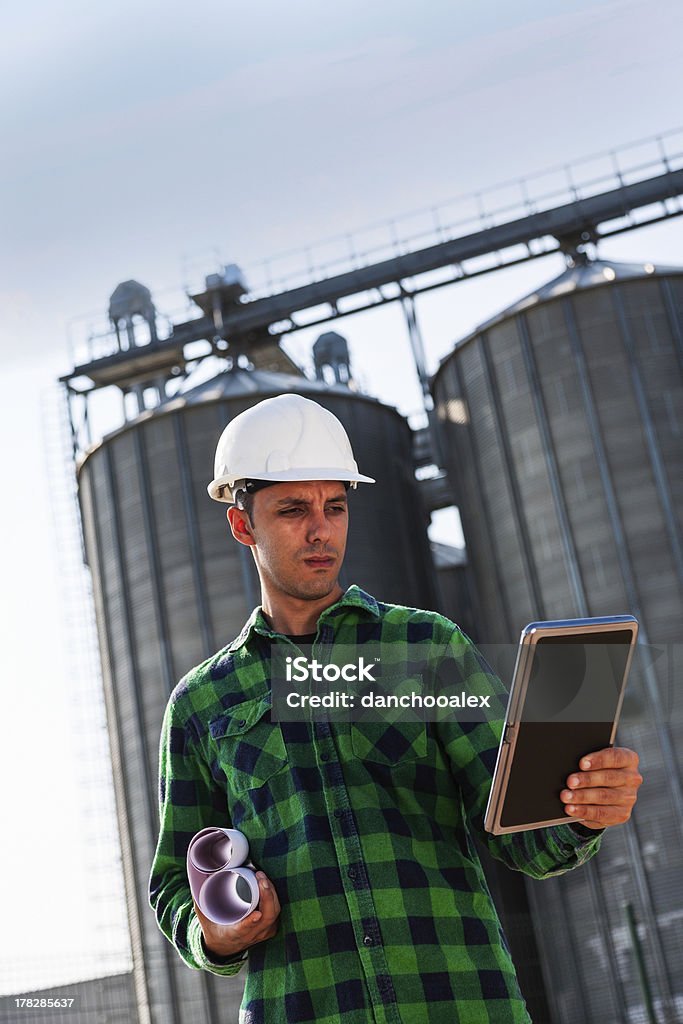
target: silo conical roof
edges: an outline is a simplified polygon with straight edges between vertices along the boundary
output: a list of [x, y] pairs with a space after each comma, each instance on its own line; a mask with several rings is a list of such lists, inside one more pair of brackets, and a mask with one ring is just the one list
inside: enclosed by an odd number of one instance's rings
[[234, 367], [218, 374], [209, 380], [181, 392], [159, 405], [155, 411], [161, 411], [218, 400], [225, 398], [229, 399], [251, 394], [278, 394], [290, 392], [310, 394], [314, 399], [316, 394], [323, 395], [336, 395], [347, 398], [360, 398], [377, 404], [377, 399], [351, 390], [348, 386], [340, 384], [331, 385], [324, 382], [297, 375], [240, 367]]
[[[539, 304], [574, 292], [607, 285], [620, 281], [650, 278], [655, 275], [676, 275], [683, 274], [683, 267], [648, 263], [629, 263], [604, 260], [593, 260], [586, 263], [569, 267], [556, 277], [527, 294], [482, 323], [467, 335], [454, 344], [457, 349], [475, 337], [511, 316], [528, 310]], [[440, 360], [439, 366], [432, 379], [437, 377], [443, 364], [450, 358], [452, 350]]]

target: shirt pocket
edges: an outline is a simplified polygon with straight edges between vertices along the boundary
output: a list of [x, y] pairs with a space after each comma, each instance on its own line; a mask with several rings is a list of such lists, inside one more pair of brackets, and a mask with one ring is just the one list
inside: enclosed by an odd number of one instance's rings
[[262, 697], [240, 703], [209, 723], [209, 732], [219, 763], [227, 778], [229, 788], [235, 793], [242, 793], [261, 787], [272, 777], [286, 768], [288, 763], [287, 752], [280, 725], [271, 721], [271, 705], [269, 697]]
[[[427, 755], [427, 726], [424, 720], [415, 720], [424, 711], [419, 703], [414, 708], [409, 702], [406, 708], [398, 707], [367, 709], [363, 719], [351, 724], [351, 746], [354, 756], [364, 761], [393, 766], [414, 761]], [[381, 694], [409, 697], [412, 692], [422, 695], [423, 687], [422, 674], [410, 676], [384, 677], [382, 681]]]

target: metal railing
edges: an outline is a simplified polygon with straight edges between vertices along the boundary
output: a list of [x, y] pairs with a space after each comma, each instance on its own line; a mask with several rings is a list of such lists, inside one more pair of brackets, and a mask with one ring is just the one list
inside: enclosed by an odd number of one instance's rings
[[564, 164], [554, 166], [531, 175], [501, 182], [486, 189], [460, 195], [436, 205], [424, 207], [397, 218], [384, 219], [355, 232], [336, 235], [301, 248], [296, 248], [273, 255], [245, 269], [250, 290], [244, 301], [253, 301], [268, 295], [360, 268], [419, 249], [586, 198], [683, 168], [683, 128], [678, 128]]
[[[245, 268], [249, 291], [242, 301], [244, 305], [299, 287], [312, 284], [490, 228], [652, 179], [683, 168], [683, 128], [678, 128], [528, 175], [504, 181], [485, 189], [460, 195], [436, 205], [426, 206], [399, 217], [380, 220], [357, 231], [340, 234], [270, 256]], [[157, 300], [168, 294], [170, 308], [158, 318], [159, 339], [169, 337], [174, 322], [201, 316], [199, 309], [188, 300], [190, 294], [204, 291], [207, 268], [220, 272], [225, 262], [216, 246], [205, 251], [201, 259], [183, 260], [184, 285], [155, 293]], [[105, 313], [96, 316], [74, 318], [69, 327], [70, 351], [74, 367], [115, 354], [119, 344]], [[680, 196], [674, 195], [664, 201], [674, 207], [669, 213], [683, 211]], [[627, 213], [631, 227], [638, 227], [636, 215]]]

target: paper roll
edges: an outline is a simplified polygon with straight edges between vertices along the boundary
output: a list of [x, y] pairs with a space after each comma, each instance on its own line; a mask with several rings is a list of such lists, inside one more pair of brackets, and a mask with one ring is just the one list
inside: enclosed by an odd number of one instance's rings
[[249, 861], [250, 867], [245, 866], [249, 851], [248, 840], [239, 830], [214, 827], [210, 827], [202, 830], [193, 837], [187, 850], [187, 870], [192, 896], [204, 915], [216, 923], [225, 925], [234, 924], [246, 917], [259, 903], [259, 886], [253, 870], [254, 865]]
[[227, 925], [237, 923], [254, 910], [259, 901], [259, 885], [254, 872], [247, 868], [222, 869], [213, 873], [204, 883], [201, 889], [198, 904], [203, 913], [215, 923]]
[[187, 853], [195, 867], [202, 872], [210, 872], [224, 867], [239, 866], [246, 860], [249, 851], [248, 842], [243, 833], [236, 829], [218, 828], [209, 827], [194, 835]]

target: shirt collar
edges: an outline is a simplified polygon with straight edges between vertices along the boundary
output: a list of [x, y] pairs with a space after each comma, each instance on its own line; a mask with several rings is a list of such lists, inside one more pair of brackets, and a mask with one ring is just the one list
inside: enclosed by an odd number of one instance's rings
[[[369, 594], [356, 585], [352, 583], [338, 601], [323, 610], [318, 619], [318, 624], [325, 620], [338, 614], [347, 608], [357, 608], [370, 614], [377, 619], [381, 618], [378, 602]], [[229, 652], [234, 653], [249, 640], [254, 632], [258, 633], [267, 637], [279, 637], [283, 635], [273, 630], [268, 624], [263, 614], [262, 606], [256, 606], [239, 634], [228, 647]]]

